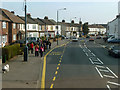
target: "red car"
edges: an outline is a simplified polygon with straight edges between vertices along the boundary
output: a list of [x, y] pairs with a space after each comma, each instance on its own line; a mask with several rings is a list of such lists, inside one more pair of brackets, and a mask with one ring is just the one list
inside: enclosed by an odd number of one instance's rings
[[94, 41], [94, 38], [90, 38], [89, 41]]

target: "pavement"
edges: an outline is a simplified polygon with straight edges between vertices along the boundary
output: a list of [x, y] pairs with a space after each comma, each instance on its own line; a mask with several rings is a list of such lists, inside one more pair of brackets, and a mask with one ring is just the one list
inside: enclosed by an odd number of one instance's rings
[[[2, 74], [2, 88], [40, 88], [42, 72], [43, 62], [43, 56], [42, 59], [39, 55], [39, 57], [35, 57], [35, 56], [36, 55], [32, 54], [29, 53], [28, 57], [28, 61], [26, 62], [22, 61], [24, 60], [23, 55], [19, 55], [13, 58], [8, 62], [7, 62], [4, 64], [2, 65], [9, 64], [10, 66], [10, 71], [6, 73]], [[67, 41], [69, 40], [60, 40], [59, 43], [59, 45], [63, 44]], [[57, 42], [53, 42], [51, 48], [51, 49], [57, 46]], [[49, 50], [48, 50], [43, 54], [45, 55]]]

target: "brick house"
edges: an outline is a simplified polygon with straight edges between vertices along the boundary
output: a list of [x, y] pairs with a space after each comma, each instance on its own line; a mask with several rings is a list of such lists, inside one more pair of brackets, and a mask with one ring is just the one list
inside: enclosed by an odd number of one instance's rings
[[[18, 33], [20, 33], [20, 24], [23, 23], [24, 25], [24, 21], [22, 20], [14, 14], [14, 11], [10, 12], [10, 11], [4, 9], [0, 9], [2, 13], [3, 17], [4, 16], [9, 20], [11, 21], [7, 23], [9, 24], [6, 23], [6, 27], [8, 27], [8, 32], [7, 30], [8, 34], [8, 43], [10, 43], [14, 42], [19, 39], [21, 39], [18, 37], [22, 37], [19, 35], [22, 35]], [[5, 24], [4, 21], [3, 24]]]
[[0, 48], [1, 46], [4, 47], [6, 45], [8, 45], [8, 37], [9, 39], [8, 30], [8, 25], [10, 21], [9, 19], [5, 17], [2, 13], [2, 10], [0, 8]]
[[[27, 37], [39, 37], [39, 31], [38, 33], [39, 29], [39, 26], [38, 22], [37, 22], [32, 18], [30, 14], [27, 14]], [[23, 24], [21, 24], [20, 27], [22, 31], [25, 31], [25, 25]], [[25, 17], [21, 16], [18, 16], [19, 18], [25, 22]]]
[[56, 28], [56, 22], [52, 19], [48, 19], [47, 15], [46, 17], [45, 15], [44, 19], [41, 19], [37, 18], [45, 24], [43, 26], [42, 24], [42, 29], [40, 33], [40, 36], [44, 36], [47, 35], [47, 31], [48, 31], [48, 35], [53, 38], [55, 37], [56, 33], [55, 34]]

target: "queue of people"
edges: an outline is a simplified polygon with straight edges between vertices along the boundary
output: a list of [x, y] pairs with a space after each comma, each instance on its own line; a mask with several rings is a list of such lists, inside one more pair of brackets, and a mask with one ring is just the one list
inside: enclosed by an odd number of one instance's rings
[[[37, 44], [35, 46], [35, 56], [39, 56], [39, 53], [41, 57], [43, 57], [43, 53], [44, 51], [45, 53], [46, 49], [51, 49], [51, 43], [48, 39], [48, 42], [47, 40], [41, 41], [43, 40], [37, 40]], [[33, 54], [33, 50], [34, 44], [32, 43], [30, 44], [31, 54]]]

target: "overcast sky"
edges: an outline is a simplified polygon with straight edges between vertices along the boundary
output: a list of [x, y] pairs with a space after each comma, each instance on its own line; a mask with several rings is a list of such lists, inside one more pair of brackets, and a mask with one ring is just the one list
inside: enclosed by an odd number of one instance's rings
[[[62, 10], [59, 11], [59, 20], [60, 22], [63, 18], [64, 19], [68, 22], [70, 22], [70, 19], [74, 19], [77, 23], [79, 20], [79, 18], [81, 18], [84, 24], [84, 22], [89, 22], [91, 24], [95, 23], [98, 24], [106, 23], [114, 19], [118, 13], [118, 1], [114, 1], [114, 0], [110, 2], [80, 2], [74, 1], [76, 2], [27, 2], [27, 12], [30, 13], [31, 13], [32, 17], [35, 17], [44, 18], [44, 16], [49, 16], [47, 17], [55, 20], [56, 20], [56, 14], [57, 10], [65, 7], [68, 9], [64, 11]], [[2, 5], [0, 7], [6, 9], [10, 11], [15, 11], [15, 14], [18, 15], [24, 16], [24, 3], [22, 2], [2, 2]], [[77, 17], [76, 19], [73, 17]], [[23, 1], [25, 0], [21, 0]]]

